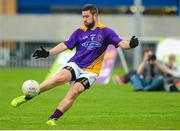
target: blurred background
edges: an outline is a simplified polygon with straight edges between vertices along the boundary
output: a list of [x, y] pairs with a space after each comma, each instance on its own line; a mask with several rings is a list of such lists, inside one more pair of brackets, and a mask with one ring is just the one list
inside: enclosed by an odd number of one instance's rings
[[[176, 39], [180, 39], [180, 0], [112, 0], [108, 1], [96, 0], [0, 0], [0, 67], [49, 67], [53, 64], [55, 57], [53, 57], [46, 59], [35, 60], [31, 57], [34, 50], [38, 48], [41, 45], [45, 46], [47, 49], [68, 38], [69, 36], [74, 30], [82, 25], [81, 8], [83, 5], [89, 3], [96, 4], [99, 9], [100, 17], [99, 16], [100, 21], [113, 29], [124, 39], [129, 40], [134, 35], [138, 36], [142, 45], [133, 51], [123, 51], [127, 64], [128, 68], [136, 68], [141, 59], [142, 53], [143, 50], [149, 47], [155, 51], [160, 40], [170, 37]], [[116, 66], [121, 66], [120, 62], [116, 62]], [[121, 61], [118, 58], [117, 61]]]
[[[142, 59], [144, 49], [152, 48], [156, 55], [160, 45], [167, 48], [163, 48], [158, 52], [165, 53], [170, 51], [179, 55], [176, 57], [179, 61], [180, 68], [180, 38], [180, 0], [0, 0], [0, 108], [0, 129], [5, 130], [28, 130], [48, 130], [62, 130], [67, 129], [72, 130], [121, 130], [156, 130], [180, 130], [180, 103], [180, 94], [171, 92], [134, 92], [134, 86], [130, 83], [117, 84], [117, 80], [115, 75], [124, 76], [127, 69], [131, 70], [136, 69]], [[122, 39], [129, 40], [134, 34], [140, 39], [140, 46], [134, 49], [126, 50], [117, 49], [118, 53], [112, 75], [109, 75], [106, 71], [110, 71], [106, 69], [103, 73], [112, 79], [107, 85], [96, 84], [89, 90], [81, 95], [71, 110], [66, 113], [62, 118], [59, 125], [55, 127], [47, 126], [45, 123], [48, 117], [54, 110], [58, 103], [64, 96], [68, 89], [69, 85], [65, 84], [60, 88], [55, 88], [47, 93], [43, 93], [32, 101], [15, 110], [10, 106], [10, 102], [16, 97], [22, 95], [21, 86], [24, 81], [33, 79], [39, 82], [43, 81], [46, 75], [51, 73], [50, 69], [54, 62], [57, 62], [56, 56], [35, 60], [32, 56], [33, 52], [41, 46], [49, 49], [68, 38], [73, 31], [83, 25], [81, 13], [81, 7], [88, 3], [96, 4], [99, 9], [99, 20], [103, 23], [117, 32]], [[113, 59], [111, 49], [109, 55], [107, 55], [108, 61], [111, 65]], [[73, 51], [66, 51], [64, 58], [68, 58], [67, 54]], [[162, 44], [163, 40], [167, 43]]]

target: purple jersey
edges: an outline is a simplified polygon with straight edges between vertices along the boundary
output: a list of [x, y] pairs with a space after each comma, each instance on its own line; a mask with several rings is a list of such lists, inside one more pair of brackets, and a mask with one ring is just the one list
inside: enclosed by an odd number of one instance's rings
[[67, 62], [72, 62], [76, 63], [79, 67], [86, 71], [98, 74], [100, 73], [101, 68], [105, 52], [109, 44], [113, 44], [116, 47], [118, 47], [118, 43], [122, 40], [112, 29], [106, 27], [103, 24], [99, 23], [97, 28], [94, 30], [87, 29], [84, 25], [80, 28], [74, 31], [70, 37], [67, 41], [64, 41], [64, 43], [68, 48], [72, 50], [75, 46], [76, 47], [76, 51], [75, 55]]

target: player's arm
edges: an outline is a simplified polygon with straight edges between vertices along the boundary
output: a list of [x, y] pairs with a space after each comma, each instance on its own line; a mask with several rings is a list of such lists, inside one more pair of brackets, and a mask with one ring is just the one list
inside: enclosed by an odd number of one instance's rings
[[119, 47], [124, 48], [122, 49], [126, 49], [135, 48], [137, 45], [138, 47], [139, 42], [137, 37], [133, 36], [130, 40], [129, 42], [125, 40], [122, 40], [112, 29], [108, 28], [106, 28], [105, 31], [105, 33], [109, 41], [109, 43], [113, 44], [116, 48]]
[[44, 49], [41, 45], [40, 49], [36, 50], [33, 55], [34, 58], [35, 56], [35, 59], [42, 58], [47, 58], [49, 56], [55, 55], [66, 50], [67, 48], [67, 46], [62, 42], [60, 43], [56, 46], [48, 51], [49, 50]]
[[45, 58], [49, 56], [55, 55], [64, 51], [67, 49], [73, 50], [72, 49], [77, 45], [75, 44], [79, 43], [78, 41], [78, 37], [77, 37], [79, 29], [78, 29], [74, 31], [69, 38], [69, 39], [65, 41], [60, 43], [56, 46], [48, 51], [46, 50], [41, 46], [40, 49], [36, 50], [33, 55], [34, 58], [35, 56], [35, 59], [41, 58]]
[[137, 37], [133, 36], [130, 40], [130, 42], [129, 42], [125, 40], [121, 40], [123, 41], [119, 42], [118, 46], [120, 46], [120, 47], [125, 49], [136, 48], [134, 47], [138, 46], [139, 42]]
[[49, 56], [55, 55], [64, 51], [68, 49], [66, 45], [62, 42], [60, 43], [56, 46], [53, 48], [49, 50]]

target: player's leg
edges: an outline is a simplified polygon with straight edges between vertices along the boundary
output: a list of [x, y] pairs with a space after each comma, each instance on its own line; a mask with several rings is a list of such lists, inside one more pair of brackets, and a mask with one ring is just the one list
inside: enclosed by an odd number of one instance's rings
[[[61, 85], [71, 80], [72, 78], [71, 71], [65, 68], [59, 72], [53, 77], [47, 80], [46, 80], [40, 84], [39, 89], [40, 87], [40, 93], [41, 93], [54, 87], [58, 85]], [[24, 103], [33, 98], [33, 97], [26, 95], [28, 96], [20, 96], [11, 101], [11, 105], [14, 107], [17, 107], [23, 103]]]
[[64, 69], [58, 73], [53, 77], [49, 79], [44, 81], [39, 85], [40, 90], [40, 94], [41, 93], [48, 90], [60, 85], [62, 85], [70, 81], [72, 77], [71, 72], [69, 71], [70, 70]]
[[47, 122], [48, 125], [56, 125], [57, 122], [56, 121], [71, 107], [76, 99], [85, 89], [83, 85], [81, 83], [77, 82], [69, 89], [69, 90], [65, 97], [64, 98], [60, 103], [56, 110], [54, 112], [49, 118], [49, 120]]
[[76, 80], [74, 85], [70, 88], [67, 94], [64, 98], [60, 103], [59, 105], [53, 114], [50, 116], [48, 122], [47, 120], [47, 124], [51, 125], [55, 125], [56, 121], [71, 107], [76, 99], [81, 93], [87, 89], [94, 83], [97, 78], [97, 75], [96, 75], [92, 73], [89, 73], [85, 74], [80, 75], [80, 77]]
[[[64, 113], [65, 112], [70, 108], [76, 99], [81, 93], [87, 89], [88, 88], [85, 88], [83, 84], [81, 83], [83, 82], [76, 82], [69, 90], [65, 97], [64, 98], [60, 103], [58, 107], [59, 110]], [[87, 78], [83, 78], [85, 82], [87, 80], [88, 82]], [[89, 82], [86, 87], [90, 88], [88, 87], [90, 87]]]

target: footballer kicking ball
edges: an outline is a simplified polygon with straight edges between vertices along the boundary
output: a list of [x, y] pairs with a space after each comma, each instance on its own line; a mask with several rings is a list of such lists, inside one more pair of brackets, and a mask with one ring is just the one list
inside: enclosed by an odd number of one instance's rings
[[37, 81], [33, 80], [28, 80], [24, 82], [22, 86], [22, 93], [23, 91], [24, 95], [28, 95], [32, 97], [38, 95], [40, 91], [39, 88], [39, 83]]

